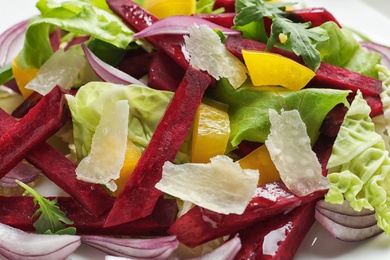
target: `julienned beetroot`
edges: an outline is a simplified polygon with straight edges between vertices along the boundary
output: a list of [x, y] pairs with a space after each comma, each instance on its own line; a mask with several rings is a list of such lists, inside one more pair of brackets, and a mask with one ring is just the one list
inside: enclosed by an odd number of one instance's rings
[[279, 182], [258, 186], [256, 193], [247, 207], [243, 214], [239, 215], [235, 214], [230, 214], [226, 215], [213, 212], [209, 210], [196, 206], [175, 221], [168, 231], [170, 235], [175, 235], [180, 242], [190, 247], [194, 247], [211, 240], [227, 235], [235, 233], [256, 223], [273, 217], [282, 213], [288, 212], [300, 206], [322, 197], [326, 191], [319, 191], [308, 196], [298, 197], [288, 191], [284, 185]]
[[[177, 206], [175, 200], [160, 198], [157, 202], [153, 212], [149, 216], [139, 220], [112, 227], [103, 228], [107, 213], [99, 217], [90, 214], [81, 207], [75, 200], [70, 197], [58, 197], [57, 204], [60, 208], [66, 214], [68, 218], [74, 222], [71, 226], [76, 228], [78, 234], [101, 235], [153, 236], [158, 236], [167, 235], [167, 230], [176, 218], [177, 212]], [[0, 196], [0, 223], [6, 224], [26, 231], [33, 232], [34, 230], [33, 224], [35, 219], [30, 218], [38, 208], [33, 201], [33, 197], [16, 196], [14, 197], [6, 197]], [[51, 201], [54, 198], [48, 197]]]
[[264, 221], [261, 221], [239, 232], [239, 236], [241, 240], [242, 246], [235, 259], [258, 260], [281, 259], [292, 259], [313, 223], [315, 222], [314, 211], [316, 200], [307, 204], [301, 206], [286, 214], [282, 213]]
[[[138, 32], [148, 27], [152, 24], [159, 20], [158, 18], [141, 8], [141, 7], [131, 0], [107, 0], [107, 3], [113, 12], [120, 16], [132, 29]], [[180, 35], [159, 35], [155, 36], [151, 36], [146, 38], [156, 49], [162, 50], [171, 57], [184, 69], [188, 68], [189, 64], [183, 53], [182, 49], [184, 42], [184, 38]]]
[[44, 142], [61, 128], [65, 123], [69, 117], [69, 111], [64, 93], [59, 87], [56, 87], [45, 96], [19, 121], [7, 129], [2, 135], [0, 139], [0, 177], [2, 177], [18, 164], [28, 153], [32, 149], [36, 146]]
[[128, 222], [148, 216], [152, 212], [157, 199], [163, 194], [153, 186], [161, 179], [162, 173], [162, 166], [167, 161], [173, 161], [186, 137], [191, 125], [197, 109], [203, 97], [204, 93], [211, 81], [208, 75], [190, 67], [187, 70], [180, 84], [167, 108], [163, 117], [157, 127], [148, 145], [140, 159], [124, 189], [117, 198], [105, 224], [107, 226], [112, 226]]
[[[112, 207], [114, 199], [99, 185], [80, 181], [77, 179], [75, 173], [76, 165], [70, 161], [61, 153], [45, 143], [46, 139], [42, 139], [40, 143], [30, 149], [24, 158], [38, 169], [39, 169], [51, 180], [71, 196], [72, 196], [74, 200], [84, 207], [84, 209], [97, 216], [99, 216], [106, 212]], [[0, 109], [0, 135], [3, 135], [7, 130], [12, 128], [18, 121], [4, 111]], [[15, 151], [17, 151], [17, 144], [14, 145]], [[23, 137], [27, 139], [31, 136], [27, 135]]]

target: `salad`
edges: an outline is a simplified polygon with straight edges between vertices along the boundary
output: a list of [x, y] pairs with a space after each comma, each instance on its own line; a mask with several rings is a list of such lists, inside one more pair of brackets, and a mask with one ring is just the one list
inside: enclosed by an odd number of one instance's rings
[[[188, 259], [196, 257], [215, 259], [247, 258], [251, 255], [292, 259], [316, 219], [333, 236], [344, 241], [362, 241], [390, 231], [387, 200], [389, 175], [388, 137], [389, 49], [346, 28], [324, 8], [301, 8], [292, 3], [273, 1], [184, 1], [180, 4], [163, 1], [110, 0], [106, 1], [56, 1], [39, 0], [36, 5], [41, 15], [18, 23], [0, 36], [1, 123], [0, 156], [0, 172], [2, 176], [1, 216], [2, 240], [10, 233], [16, 241], [2, 241], [4, 256], [13, 259], [27, 254], [31, 257], [64, 258], [88, 245], [114, 257], [173, 259]], [[48, 179], [63, 192], [58, 196], [43, 196], [39, 188]], [[27, 243], [24, 248], [14, 249], [21, 239]], [[45, 249], [35, 245], [46, 240]]]

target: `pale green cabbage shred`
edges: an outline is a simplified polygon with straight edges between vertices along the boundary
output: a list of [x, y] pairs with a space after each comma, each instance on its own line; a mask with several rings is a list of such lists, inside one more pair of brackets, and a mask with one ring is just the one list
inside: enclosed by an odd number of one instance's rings
[[364, 208], [375, 210], [375, 215], [379, 226], [388, 234], [390, 234], [390, 213], [388, 209], [390, 206], [390, 158], [381, 135], [375, 132], [375, 126], [370, 117], [371, 110], [359, 91], [346, 115], [334, 144], [327, 168], [329, 169], [328, 178], [330, 186], [328, 193], [325, 196], [325, 201], [336, 204], [341, 204], [345, 198], [356, 211], [360, 211]]

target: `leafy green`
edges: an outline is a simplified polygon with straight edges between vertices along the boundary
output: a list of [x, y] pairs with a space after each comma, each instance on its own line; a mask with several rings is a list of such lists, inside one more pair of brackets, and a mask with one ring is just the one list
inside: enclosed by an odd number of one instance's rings
[[224, 12], [224, 8], [219, 8], [215, 10], [214, 11], [215, 0], [199, 0], [197, 1], [196, 2], [196, 13], [199, 14], [218, 14]]
[[236, 2], [236, 6], [235, 4], [237, 14], [234, 19], [234, 24], [238, 26], [245, 25], [254, 21], [259, 21], [266, 17], [272, 18], [276, 15], [283, 14], [285, 10], [287, 5], [292, 3], [278, 2], [267, 2], [263, 0], [240, 0]]
[[1, 85], [7, 82], [13, 78], [12, 66], [11, 64], [7, 64], [2, 67], [0, 67], [0, 85]]
[[325, 196], [325, 200], [331, 203], [342, 204], [345, 198], [356, 211], [360, 211], [364, 208], [375, 210], [375, 215], [378, 221], [378, 225], [388, 234], [390, 234], [390, 217], [388, 210], [390, 203], [390, 158], [384, 142], [381, 136], [375, 130], [375, 125], [372, 121], [369, 115], [371, 110], [359, 91], [346, 115], [334, 144], [327, 168], [329, 169], [328, 178], [330, 185], [329, 191]]
[[[317, 43], [325, 40], [328, 38], [324, 30], [311, 28], [311, 23], [295, 23], [284, 17], [285, 11], [287, 5], [294, 5], [294, 3], [282, 2], [269, 2], [262, 0], [238, 0], [236, 3], [236, 11], [238, 12], [234, 19], [235, 29], [242, 31], [244, 36], [256, 40], [268, 43], [267, 44], [267, 50], [271, 49], [278, 41], [280, 34], [282, 33], [287, 36], [287, 40], [283, 42], [283, 46], [298, 55], [301, 55], [304, 61], [313, 71], [317, 70], [320, 64], [320, 54], [315, 48]], [[269, 39], [266, 33], [264, 22], [264, 18], [268, 18], [272, 20], [271, 30]]]
[[307, 127], [307, 132], [313, 144], [317, 138], [319, 129], [327, 113], [336, 105], [340, 103], [348, 104], [346, 98], [349, 92], [332, 89], [305, 89], [298, 91], [293, 91], [280, 87], [254, 87], [249, 80], [236, 90], [230, 85], [226, 79], [222, 79], [215, 90], [209, 92], [209, 95], [218, 101], [228, 104], [229, 108], [228, 112], [230, 120], [231, 130], [230, 140], [231, 150], [237, 147], [240, 142], [244, 140], [264, 143], [270, 131], [270, 125], [268, 113], [268, 109], [275, 109], [279, 114], [282, 109], [287, 111], [295, 109], [299, 111], [302, 119]]
[[295, 23], [290, 20], [286, 18], [280, 17], [274, 17], [271, 28], [271, 34], [267, 43], [267, 50], [271, 49], [277, 42], [281, 33], [282, 33], [288, 37], [288, 41], [286, 42], [291, 48], [294, 53], [302, 57], [305, 63], [314, 71], [316, 71], [320, 65], [321, 60], [319, 51], [316, 48], [317, 43], [328, 39], [328, 36], [324, 32], [317, 29], [309, 29], [311, 25], [310, 23]]
[[76, 228], [72, 227], [66, 227], [64, 224], [70, 225], [74, 223], [67, 218], [64, 212], [56, 205], [58, 199], [49, 200], [43, 197], [33, 189], [27, 185], [17, 180], [15, 181], [26, 190], [23, 195], [27, 195], [29, 194], [33, 196], [35, 205], [39, 205], [38, 210], [31, 217], [33, 218], [38, 216], [37, 220], [33, 224], [37, 234], [68, 234], [72, 235], [76, 234]]
[[90, 82], [80, 88], [75, 96], [67, 95], [68, 103], [72, 114], [74, 138], [78, 160], [80, 160], [85, 157], [90, 153], [92, 138], [99, 123], [104, 105], [108, 101], [128, 100], [130, 107], [128, 138], [143, 151], [149, 142], [173, 94], [172, 92], [155, 90], [144, 86], [136, 85], [126, 86], [102, 82]]
[[66, 1], [59, 4], [51, 0], [41, 0], [36, 4], [42, 15], [31, 19], [28, 25], [24, 45], [18, 57], [18, 65], [22, 68], [28, 68], [32, 67], [39, 68], [53, 53], [50, 43], [49, 36], [50, 32], [56, 27], [60, 28], [78, 35], [88, 35], [92, 37], [108, 43], [122, 49], [126, 48], [132, 40], [133, 32], [124, 24], [120, 18], [105, 10], [98, 8], [90, 3], [78, 1]]
[[360, 73], [377, 79], [378, 75], [375, 66], [380, 63], [381, 56], [377, 53], [367, 51], [360, 46], [359, 42], [354, 37], [353, 33], [346, 29], [337, 27], [339, 26], [333, 22], [327, 22], [319, 26], [328, 32], [329, 39], [317, 43], [316, 49], [320, 52], [322, 62], [323, 61], [330, 64], [348, 69], [352, 71]]

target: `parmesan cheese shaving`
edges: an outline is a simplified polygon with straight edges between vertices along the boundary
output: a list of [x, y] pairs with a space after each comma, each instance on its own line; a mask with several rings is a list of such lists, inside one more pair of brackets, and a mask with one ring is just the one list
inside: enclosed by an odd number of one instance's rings
[[312, 150], [310, 143], [310, 139], [307, 134], [306, 130], [306, 126], [302, 120], [297, 110], [283, 111], [280, 116], [275, 110], [269, 109], [269, 116], [271, 124], [270, 133], [265, 143], [269, 151], [271, 158], [279, 172], [282, 180], [291, 192], [299, 196], [303, 196], [322, 189], [327, 189], [329, 185], [326, 177], [322, 176], [322, 169], [320, 164], [316, 155]]
[[115, 191], [117, 187], [113, 180], [120, 178], [120, 171], [124, 162], [126, 148], [128, 129], [129, 106], [127, 100], [120, 100], [115, 102], [106, 102], [103, 109], [101, 119], [93, 137], [91, 146], [91, 150], [88, 156], [81, 160], [81, 161], [76, 169], [76, 174], [78, 179], [88, 182], [106, 185], [111, 191]]
[[211, 158], [210, 163], [205, 164], [201, 163], [189, 163], [177, 165], [167, 162], [163, 165], [162, 179], [156, 184], [156, 188], [166, 193], [186, 201], [191, 202], [201, 207], [223, 214], [228, 214], [233, 213], [238, 214], [242, 214], [255, 193], [259, 176], [258, 170], [244, 170], [228, 156], [221, 155]]
[[221, 78], [227, 78], [229, 82], [234, 88], [238, 88], [244, 83], [247, 78], [247, 70], [245, 65], [236, 57], [228, 51], [218, 35], [207, 25], [195, 25], [188, 29], [189, 33], [189, 36], [184, 36], [185, 42], [185, 48], [189, 55], [189, 61], [191, 66], [200, 70], [206, 71], [217, 80]]

